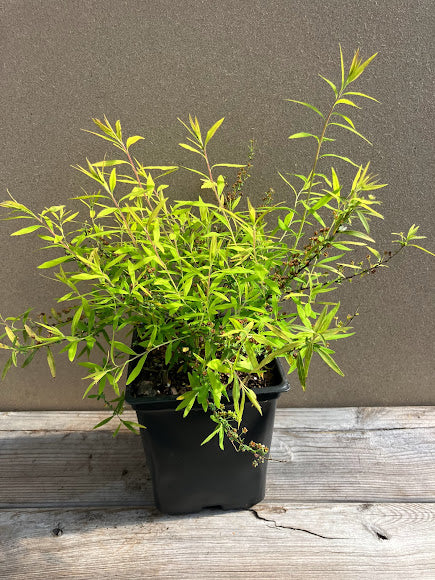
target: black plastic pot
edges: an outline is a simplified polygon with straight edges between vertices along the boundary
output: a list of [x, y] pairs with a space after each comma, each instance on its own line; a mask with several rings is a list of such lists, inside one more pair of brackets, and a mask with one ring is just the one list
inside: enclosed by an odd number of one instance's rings
[[[215, 425], [200, 406], [194, 406], [186, 418], [174, 408], [180, 403], [174, 398], [133, 397], [134, 382], [127, 389], [126, 400], [137, 413], [138, 422], [147, 428], [141, 430], [141, 436], [152, 478], [156, 506], [162, 513], [173, 514], [192, 513], [208, 507], [221, 507], [225, 509], [245, 509], [261, 501], [265, 494], [267, 461], [256, 467], [252, 466], [253, 457], [251, 453], [236, 452], [229, 440], [224, 440], [224, 452], [220, 449], [216, 437], [202, 447], [201, 442], [211, 433]], [[277, 399], [281, 393], [289, 389], [285, 373], [277, 360], [274, 385], [254, 390], [262, 408], [262, 415], [246, 400], [243, 424], [248, 430], [246, 440], [260, 442], [270, 448], [272, 436]]]

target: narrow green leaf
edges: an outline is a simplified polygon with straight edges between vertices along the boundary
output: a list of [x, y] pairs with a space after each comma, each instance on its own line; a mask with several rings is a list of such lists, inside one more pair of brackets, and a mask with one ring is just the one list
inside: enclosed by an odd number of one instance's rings
[[[121, 140], [122, 138], [122, 134], [121, 125], [119, 120], [117, 120], [115, 124], [115, 128], [117, 137]], [[108, 122], [107, 124], [109, 124]], [[107, 119], [106, 120], [107, 122]]]
[[308, 374], [309, 368], [313, 353], [313, 344], [311, 341], [307, 346], [304, 361], [304, 372], [305, 378]]
[[355, 237], [366, 240], [367, 241], [371, 243], [375, 243], [375, 240], [366, 234], [362, 232], [351, 230], [344, 230], [339, 232], [342, 234], [349, 235]]
[[12, 344], [13, 343], [14, 345], [15, 341], [18, 345], [19, 344], [18, 340], [11, 328], [6, 325], [5, 326], [5, 330], [8, 337]]
[[345, 120], [351, 127], [355, 128], [353, 121], [347, 116], [341, 113], [335, 112], [332, 113], [333, 116], [337, 116]]
[[371, 232], [370, 231], [370, 229], [368, 221], [363, 213], [363, 212], [357, 210], [356, 213], [364, 228], [367, 233]]
[[13, 360], [11, 355], [7, 361], [3, 369], [1, 379], [4, 380], [8, 371], [12, 365]]
[[68, 357], [70, 362], [73, 362], [74, 358], [75, 358], [79, 342], [80, 341], [75, 341], [71, 343], [68, 348]]
[[369, 144], [372, 145], [372, 143], [365, 137], [360, 133], [351, 127], [350, 126], [339, 123], [331, 122], [333, 123], [329, 123], [330, 126], [334, 126], [333, 125], [341, 127], [355, 134], [364, 140]]
[[167, 345], [165, 355], [165, 365], [168, 365], [170, 361], [172, 356], [173, 342], [171, 342]]
[[304, 390], [305, 390], [306, 382], [306, 377], [304, 373], [304, 366], [302, 357], [300, 353], [301, 352], [298, 352], [296, 361], [299, 380], [303, 389]]
[[328, 366], [338, 374], [342, 376], [344, 376], [344, 374], [333, 359], [326, 350], [323, 350], [320, 346], [317, 350], [317, 351], [319, 355]]
[[299, 101], [292, 99], [286, 99], [286, 101], [293, 102], [304, 106], [309, 108], [315, 112], [323, 118], [324, 118], [324, 116], [319, 109], [312, 105], [308, 103]]
[[350, 159], [347, 157], [342, 156], [340, 155], [328, 153], [327, 153], [320, 155], [320, 158], [329, 157], [334, 157], [342, 160], [356, 167], [359, 167], [359, 165], [355, 163]]
[[55, 362], [54, 359], [53, 355], [49, 347], [47, 347], [47, 360], [50, 371], [53, 378], [56, 376]]
[[367, 249], [373, 254], [374, 254], [377, 259], [380, 260], [381, 258], [380, 254], [378, 250], [369, 246], [367, 246]]
[[141, 357], [129, 375], [126, 382], [126, 385], [128, 385], [134, 381], [135, 379], [140, 373], [146, 360], [147, 356], [148, 353], [144, 353]]
[[32, 225], [34, 226], [29, 226], [21, 229], [11, 234], [11, 236], [18, 236], [27, 234], [37, 230], [43, 226], [41, 225]]
[[184, 149], [200, 154], [202, 157], [203, 155], [203, 153], [197, 149], [187, 144], [183, 143], [179, 143], [179, 146], [183, 147]]
[[224, 443], [223, 445], [224, 438], [224, 434], [223, 425], [220, 425], [219, 432], [219, 446], [221, 450], [224, 450]]
[[192, 408], [195, 402], [196, 398], [198, 394], [196, 391], [190, 391], [189, 393], [185, 393], [189, 395], [189, 399], [188, 403], [185, 407], [183, 414], [184, 419], [188, 414]]
[[337, 89], [334, 83], [325, 77], [324, 77], [321, 75], [319, 75], [320, 77], [321, 78], [331, 87], [334, 92], [335, 96], [337, 97], [338, 93]]
[[360, 96], [374, 101], [378, 103], [380, 103], [381, 102], [376, 99], [375, 98], [363, 93], [350, 91], [351, 92], [346, 92], [342, 94], [347, 95], [351, 95]]
[[22, 364], [22, 368], [25, 368], [33, 359], [36, 353], [36, 350], [33, 350], [26, 358]]
[[220, 426], [218, 426], [213, 432], [202, 441], [201, 446], [209, 442], [214, 436], [218, 434], [220, 430]]
[[311, 212], [311, 213], [316, 211], [328, 203], [333, 197], [332, 195], [324, 195], [317, 201], [313, 207], [311, 207], [309, 211]]
[[141, 428], [146, 428], [138, 423], [124, 420], [121, 419], [122, 424], [128, 429], [132, 432], [137, 435], [139, 433], [138, 429]]
[[344, 63], [343, 54], [341, 46], [341, 44], [339, 44], [340, 55], [341, 73], [341, 87], [342, 91], [345, 85], [345, 76]]
[[123, 343], [118, 341], [112, 341], [113, 347], [122, 352], [128, 354], [132, 355], [136, 355], [135, 351]]
[[38, 269], [45, 269], [53, 267], [70, 260], [72, 259], [71, 256], [64, 256], [57, 258], [43, 263], [38, 266]]
[[212, 168], [219, 167], [239, 168], [242, 168], [247, 166], [245, 165], [228, 163], [219, 163], [213, 165]]
[[306, 315], [304, 308], [301, 305], [297, 304], [297, 311], [300, 319], [302, 323], [308, 330], [312, 330], [312, 326], [309, 319]]
[[93, 429], [96, 429], [106, 424], [113, 419], [113, 415], [106, 418], [93, 427]]
[[77, 310], [74, 315], [71, 325], [71, 333], [74, 335], [76, 328], [80, 320], [83, 310], [83, 306], [79, 306]]
[[262, 414], [262, 410], [260, 405], [257, 399], [257, 397], [254, 391], [247, 387], [244, 387], [244, 392], [245, 390], [246, 395], [253, 406], [257, 409], [260, 414], [261, 416]]
[[127, 149], [134, 144], [140, 140], [142, 140], [145, 138], [135, 135], [137, 136], [132, 136], [127, 139], [126, 144]]
[[427, 249], [415, 244], [408, 244], [408, 245], [416, 248], [420, 250], [433, 256], [435, 256], [435, 253], [432, 252], [428, 250]]
[[318, 141], [320, 139], [316, 135], [304, 132], [298, 132], [300, 133], [296, 133], [289, 136], [288, 139], [297, 139], [301, 138], [312, 137]]
[[113, 168], [113, 169], [111, 172], [109, 180], [109, 187], [112, 193], [114, 191], [116, 184], [116, 168]]
[[98, 279], [104, 277], [102, 274], [98, 275], [89, 274], [83, 273], [79, 274], [78, 274], [71, 276], [71, 280], [85, 280]]
[[116, 207], [106, 207], [97, 214], [96, 218], [99, 219], [103, 217], [105, 217], [118, 211]]
[[219, 120], [208, 130], [205, 141], [204, 145], [208, 145], [207, 144], [213, 136], [219, 127], [220, 127], [224, 120], [224, 117]]
[[[93, 168], [94, 167], [109, 167], [122, 164], [128, 164], [128, 161], [122, 160], [103, 160], [103, 161], [92, 163]], [[90, 197], [94, 197], [92, 196], [87, 196]]]
[[360, 107], [348, 99], [343, 98], [336, 100], [336, 104], [346, 104], [353, 107], [360, 109], [362, 107]]
[[234, 410], [238, 418], [238, 422], [240, 426], [240, 423], [241, 418], [240, 411], [239, 401], [240, 395], [240, 389], [239, 380], [237, 376], [237, 374], [234, 378], [233, 383], [232, 394], [233, 398]]

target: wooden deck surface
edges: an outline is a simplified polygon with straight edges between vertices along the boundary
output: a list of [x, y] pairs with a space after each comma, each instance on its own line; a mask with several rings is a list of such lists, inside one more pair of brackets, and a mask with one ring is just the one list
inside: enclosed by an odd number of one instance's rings
[[171, 578], [176, 579], [256, 579], [326, 580], [435, 579], [435, 407], [403, 407], [397, 408], [283, 409], [277, 411], [271, 457], [280, 461], [269, 462], [266, 498], [262, 503], [246, 511], [207, 510], [191, 516], [161, 516], [153, 506], [152, 490], [140, 439], [124, 430], [114, 440], [110, 430], [90, 430], [105, 415], [93, 412], [64, 412], [0, 413], [0, 579], [64, 578], [75, 579]]

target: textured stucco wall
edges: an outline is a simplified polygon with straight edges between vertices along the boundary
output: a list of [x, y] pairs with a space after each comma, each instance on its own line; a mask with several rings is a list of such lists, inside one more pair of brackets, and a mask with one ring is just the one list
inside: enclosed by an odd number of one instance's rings
[[[367, 102], [355, 119], [375, 145], [371, 148], [351, 135], [343, 140], [342, 152], [361, 161], [372, 159], [372, 167], [391, 186], [381, 191], [386, 222], [375, 224], [374, 234], [388, 250], [389, 233], [419, 223], [424, 233], [433, 234], [433, 48], [434, 8], [432, 0], [407, 1], [399, 0], [371, 1], [229, 0], [114, 0], [85, 2], [78, 0], [0, 0], [1, 117], [0, 198], [6, 198], [6, 190], [36, 209], [65, 201], [89, 184], [69, 165], [83, 162], [87, 154], [95, 160], [105, 155], [105, 145], [79, 130], [91, 127], [89, 118], [105, 114], [111, 119], [121, 118], [126, 132], [143, 134], [147, 139], [135, 148], [147, 164], [185, 162], [188, 155], [176, 146], [184, 133], [175, 118], [196, 113], [204, 126], [225, 115], [226, 121], [213, 151], [219, 161], [243, 161], [248, 138], [257, 138], [259, 148], [250, 191], [255, 200], [271, 185], [283, 201], [288, 194], [275, 172], [309, 168], [310, 143], [289, 143], [288, 134], [308, 128], [317, 118], [310, 111], [285, 103], [284, 98], [302, 99], [325, 107], [331, 94], [317, 73], [338, 78], [338, 42], [348, 56], [359, 46], [364, 56], [380, 51], [377, 61], [368, 71], [362, 87], [381, 101], [382, 106]], [[347, 375], [343, 378], [315, 363], [306, 393], [297, 386], [281, 400], [284, 405], [311, 406], [434, 404], [434, 262], [426, 255], [410, 252], [408, 261], [401, 255], [390, 269], [342, 288], [342, 304], [351, 313], [358, 306], [360, 315], [355, 321], [356, 337], [337, 343], [337, 359]], [[63, 289], [34, 269], [44, 258], [31, 237], [9, 238], [17, 222], [0, 222], [1, 267], [0, 310], [3, 315], [22, 312], [31, 304], [38, 311], [48, 310]], [[58, 379], [51, 379], [44, 359], [23, 370], [12, 370], [0, 388], [0, 409], [83, 409], [96, 407], [91, 401], [80, 401], [83, 387], [79, 372], [65, 360], [59, 361]], [[178, 186], [177, 195], [196, 195], [194, 181]]]

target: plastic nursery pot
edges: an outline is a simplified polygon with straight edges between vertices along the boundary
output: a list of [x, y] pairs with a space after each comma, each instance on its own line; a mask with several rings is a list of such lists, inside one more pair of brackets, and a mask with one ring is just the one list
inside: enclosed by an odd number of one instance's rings
[[[226, 509], [246, 509], [263, 500], [265, 495], [267, 460], [256, 467], [252, 466], [253, 457], [251, 453], [237, 452], [229, 440], [225, 439], [223, 452], [219, 447], [217, 436], [202, 447], [201, 442], [211, 433], [215, 425], [199, 405], [194, 406], [186, 418], [174, 408], [180, 403], [173, 397], [134, 397], [135, 381], [127, 389], [126, 400], [137, 413], [138, 422], [147, 428], [140, 431], [147, 460], [151, 473], [156, 507], [163, 513], [170, 514], [194, 513], [204, 508], [219, 507]], [[246, 400], [242, 425], [247, 428], [246, 441], [260, 442], [270, 448], [277, 400], [281, 393], [290, 389], [280, 362], [276, 361], [274, 371], [274, 384], [266, 387], [254, 389], [262, 408], [262, 415]]]

